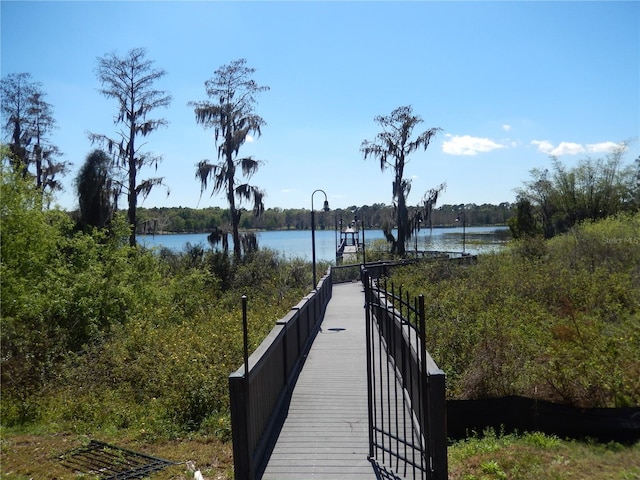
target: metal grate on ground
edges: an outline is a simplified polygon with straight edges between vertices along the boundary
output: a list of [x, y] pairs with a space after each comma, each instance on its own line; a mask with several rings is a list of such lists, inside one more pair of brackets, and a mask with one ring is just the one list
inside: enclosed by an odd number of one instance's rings
[[92, 440], [88, 445], [74, 449], [60, 456], [60, 461], [64, 466], [73, 470], [77, 473], [97, 475], [101, 480], [121, 480], [140, 479], [148, 476], [153, 473], [175, 464], [174, 462], [127, 450], [98, 441]]

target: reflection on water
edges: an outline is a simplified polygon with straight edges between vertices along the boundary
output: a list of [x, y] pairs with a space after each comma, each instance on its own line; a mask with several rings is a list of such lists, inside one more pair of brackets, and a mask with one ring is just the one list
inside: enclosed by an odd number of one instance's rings
[[[462, 252], [464, 239], [464, 251], [473, 254], [491, 252], [502, 247], [510, 237], [508, 227], [467, 227], [463, 235], [463, 228], [439, 228], [431, 230], [422, 230], [407, 246], [407, 251], [420, 250], [434, 250], [452, 252]], [[256, 232], [259, 248], [269, 248], [280, 253], [286, 258], [299, 258], [311, 261], [311, 231], [288, 230], [286, 231], [268, 231]], [[210, 249], [206, 233], [195, 234], [137, 235], [138, 243], [147, 247], [165, 247], [177, 252], [184, 250], [187, 243], [194, 245], [199, 244]], [[317, 260], [333, 262], [335, 258], [335, 252], [339, 238], [337, 232], [330, 230], [320, 230], [315, 233]], [[373, 242], [384, 241], [384, 236], [381, 230], [365, 230], [365, 245], [370, 247]], [[229, 235], [229, 250], [233, 251], [233, 242]]]

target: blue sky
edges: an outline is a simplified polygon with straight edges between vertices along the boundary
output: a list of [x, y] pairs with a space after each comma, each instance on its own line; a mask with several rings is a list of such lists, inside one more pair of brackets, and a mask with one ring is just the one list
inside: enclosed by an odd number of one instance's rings
[[[585, 157], [602, 158], [618, 142], [631, 142], [624, 161], [631, 164], [640, 152], [640, 2], [481, 2], [339, 2], [191, 2], [1, 1], [1, 74], [27, 72], [42, 84], [59, 126], [51, 139], [74, 165], [56, 202], [67, 210], [77, 207], [72, 180], [92, 147], [86, 131], [114, 135], [115, 103], [99, 94], [95, 59], [113, 51], [123, 56], [130, 48], [145, 47], [155, 67], [168, 71], [157, 86], [173, 95], [171, 107], [155, 111], [170, 124], [147, 138], [147, 150], [164, 157], [157, 172], [144, 172], [143, 176], [163, 176], [171, 191], [156, 190], [142, 206], [225, 207], [224, 196], [201, 195], [194, 165], [202, 159], [216, 159], [213, 132], [198, 125], [188, 102], [207, 99], [203, 84], [219, 67], [241, 57], [257, 70], [253, 79], [271, 89], [260, 96], [255, 110], [267, 123], [262, 136], [246, 144], [240, 152], [266, 162], [250, 182], [266, 190], [265, 208], [310, 208], [312, 191], [323, 188], [333, 208], [378, 203], [391, 204], [392, 171], [381, 172], [377, 160], [364, 160], [359, 148], [363, 140], [373, 140], [381, 128], [374, 122], [375, 115], [387, 115], [398, 106], [409, 105], [425, 120], [415, 134], [432, 127], [443, 128], [427, 150], [415, 153], [404, 171], [413, 181], [408, 203], [415, 206], [426, 191], [446, 181], [447, 187], [439, 203], [498, 203], [515, 201], [515, 190], [530, 178], [530, 169], [550, 167], [553, 154], [569, 167]], [[322, 205], [322, 197], [316, 193], [314, 206]]]

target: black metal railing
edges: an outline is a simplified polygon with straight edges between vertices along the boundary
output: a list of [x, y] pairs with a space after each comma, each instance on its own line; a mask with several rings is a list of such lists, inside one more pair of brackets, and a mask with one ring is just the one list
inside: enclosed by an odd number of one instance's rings
[[331, 276], [333, 284], [346, 283], [357, 281], [361, 281], [361, 264], [349, 264], [336, 266], [331, 267]]
[[369, 457], [372, 462], [392, 470], [406, 478], [418, 478], [426, 480], [446, 480], [448, 472], [447, 453], [445, 386], [445, 374], [437, 366], [426, 350], [424, 296], [412, 298], [400, 291], [395, 293], [393, 285], [389, 291], [386, 281], [378, 282], [365, 269], [363, 276], [366, 297], [369, 416]]
[[383, 277], [388, 277], [395, 268], [414, 264], [426, 261], [445, 261], [460, 264], [473, 264], [477, 263], [477, 255], [465, 254], [457, 252], [429, 251], [419, 252], [422, 256], [397, 260], [390, 260], [369, 262], [362, 266], [368, 273], [371, 278], [376, 279]]
[[317, 283], [317, 288], [296, 305], [286, 316], [279, 320], [269, 334], [241, 367], [229, 376], [229, 383], [235, 480], [252, 480], [259, 478], [266, 465], [275, 439], [281, 427], [293, 387], [304, 362], [304, 358], [310, 347], [321, 323], [328, 303], [332, 294], [331, 270]]

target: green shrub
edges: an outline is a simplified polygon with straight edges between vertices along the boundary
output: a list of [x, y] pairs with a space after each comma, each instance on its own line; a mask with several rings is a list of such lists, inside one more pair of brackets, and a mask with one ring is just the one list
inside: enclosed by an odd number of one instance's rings
[[535, 252], [525, 244], [532, 239], [517, 241], [505, 252], [480, 256], [477, 266], [463, 266], [450, 263], [429, 263], [398, 269], [392, 277], [393, 282], [415, 294], [423, 293], [426, 298], [428, 347], [437, 363], [447, 373], [448, 395], [452, 398], [475, 398], [517, 394], [537, 397], [586, 407], [640, 405], [640, 247], [640, 213], [580, 225], [567, 234], [536, 245]]
[[87, 229], [80, 232], [64, 212], [43, 209], [40, 196], [28, 182], [3, 170], [1, 183], [2, 287], [1, 319], [2, 363], [2, 427], [60, 430], [78, 432], [130, 430], [133, 437], [175, 436], [185, 432], [201, 431], [229, 439], [228, 375], [242, 364], [242, 331], [241, 294], [248, 294], [250, 348], [254, 350], [278, 320], [309, 291], [311, 265], [300, 260], [285, 261], [272, 251], [256, 251], [236, 264], [227, 257], [194, 245], [179, 254], [128, 247], [129, 226], [118, 215], [107, 229]]

